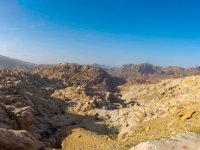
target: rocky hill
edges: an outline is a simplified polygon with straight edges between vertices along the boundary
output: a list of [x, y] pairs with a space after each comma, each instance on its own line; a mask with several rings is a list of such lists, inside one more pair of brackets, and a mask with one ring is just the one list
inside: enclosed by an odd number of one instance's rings
[[175, 78], [183, 77], [187, 76], [196, 75], [200, 75], [200, 69], [199, 67], [185, 68], [174, 66], [165, 67], [157, 66], [148, 63], [144, 63], [142, 64], [130, 64], [124, 65], [120, 67], [116, 68], [102, 67], [103, 71], [104, 70], [110, 74], [115, 77], [121, 77], [125, 79], [131, 84], [151, 83], [155, 83], [160, 81], [164, 79]]
[[[196, 143], [200, 129], [200, 113], [199, 109], [200, 103], [200, 76], [193, 76], [182, 78], [164, 80], [155, 84], [130, 85], [126, 84], [120, 86], [118, 91], [112, 91], [113, 82], [113, 78], [103, 70], [95, 67], [75, 64], [63, 63], [62, 64], [41, 66], [34, 68], [30, 71], [24, 71], [19, 68], [11, 69], [0, 69], [0, 148], [5, 150], [26, 149], [34, 150], [53, 149], [74, 150], [78, 149], [83, 150], [114, 150], [112, 149], [121, 150], [138, 149], [139, 145], [135, 147], [138, 144], [147, 141], [151, 145], [155, 143], [158, 145], [165, 145], [168, 137], [171, 137], [175, 143], [185, 139], [178, 136], [182, 132], [186, 138], [192, 137], [190, 143]], [[187, 132], [196, 132], [191, 134]], [[193, 145], [187, 145], [189, 148]], [[162, 139], [161, 141], [154, 141]]]
[[109, 101], [112, 95], [109, 91], [109, 76], [107, 73], [100, 69], [89, 66], [83, 66], [76, 64], [57, 64], [59, 65], [45, 66], [35, 68], [27, 72], [20, 70], [20, 68], [10, 70], [6, 69], [0, 70], [0, 138], [0, 147], [4, 149], [32, 149], [59, 148], [61, 147], [62, 138], [66, 137], [73, 129], [79, 127], [86, 128], [89, 130], [97, 130], [92, 127], [98, 128], [97, 132], [109, 132], [103, 124], [96, 125], [95, 115], [82, 115], [87, 111], [98, 108], [111, 109], [117, 107]]
[[18, 67], [27, 68], [36, 66], [36, 65], [31, 63], [22, 61], [17, 59], [15, 59], [8, 57], [0, 55], [0, 69], [9, 68], [14, 68]]
[[69, 63], [59, 63], [61, 64], [53, 65], [43, 65], [33, 69], [32, 68], [32, 72], [38, 74], [43, 77], [46, 77], [50, 79], [62, 80], [65, 85], [66, 86], [70, 86], [74, 85], [77, 86], [81, 85], [88, 86], [95, 86], [99, 88], [105, 89], [109, 89], [111, 85], [110, 76], [110, 75], [101, 69], [86, 65], [82, 65]]

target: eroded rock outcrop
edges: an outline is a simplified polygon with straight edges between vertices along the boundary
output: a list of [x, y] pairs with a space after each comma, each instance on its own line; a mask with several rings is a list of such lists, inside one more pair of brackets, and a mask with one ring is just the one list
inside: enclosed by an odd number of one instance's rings
[[[101, 107], [101, 105], [106, 105], [106, 103], [101, 103], [103, 101], [100, 100], [109, 89], [109, 75], [100, 69], [89, 66], [83, 66], [75, 64], [60, 64], [53, 66], [45, 66], [25, 72], [19, 68], [10, 70], [5, 69], [0, 71], [0, 128], [4, 129], [2, 131], [4, 135], [13, 135], [13, 139], [6, 141], [9, 143], [2, 141], [5, 145], [5, 149], [12, 149], [12, 145], [19, 134], [20, 143], [15, 143], [19, 145], [13, 145], [17, 149], [26, 149], [26, 146], [30, 146], [30, 149], [38, 149], [37, 145], [33, 148], [34, 142], [39, 141], [42, 143], [44, 148], [60, 148], [62, 140], [70, 133], [73, 128], [80, 127], [89, 128], [92, 130], [101, 130], [101, 125], [98, 128], [86, 125], [88, 120], [91, 124], [95, 124], [95, 116], [85, 116], [80, 114], [84, 111], [87, 111], [94, 108]], [[102, 130], [105, 130], [106, 128], [102, 126]], [[24, 139], [25, 143], [22, 143]]]
[[[100, 69], [89, 66], [82, 66], [75, 64], [61, 64], [53, 66], [43, 66], [28, 72], [21, 71], [20, 69], [6, 70], [0, 70], [0, 125], [3, 135], [12, 135], [14, 139], [6, 139], [8, 142], [1, 140], [9, 149], [17, 138], [21, 140], [13, 146], [24, 150], [28, 144], [30, 148], [44, 148], [48, 149], [55, 148], [61, 148], [62, 140], [64, 147], [70, 149], [85, 148], [72, 143], [75, 139], [82, 144], [86, 144], [92, 149], [94, 144], [103, 149], [104, 145], [109, 150], [113, 149], [120, 150], [126, 150], [139, 143], [150, 140], [163, 138], [183, 132], [199, 132], [200, 126], [200, 113], [199, 109], [200, 103], [200, 77], [196, 76], [170, 80], [165, 80], [156, 84], [142, 85], [126, 85], [119, 87], [119, 90], [114, 92], [110, 89], [110, 76]], [[34, 144], [39, 147], [33, 147]], [[87, 140], [83, 138], [87, 136]]]
[[[33, 109], [29, 106], [20, 108], [16, 108], [13, 106], [1, 104], [1, 110], [2, 108], [1, 114], [5, 116], [11, 120], [15, 121], [16, 122], [18, 126], [17, 128], [21, 130], [28, 130], [31, 126], [33, 123], [34, 119], [33, 114], [32, 115]], [[7, 118], [2, 119], [5, 121], [6, 119]], [[6, 112], [6, 116], [5, 114]]]
[[14, 150], [18, 149], [25, 150], [29, 149], [30, 150], [37, 150], [42, 149], [43, 146], [42, 145], [39, 141], [34, 138], [31, 134], [24, 130], [16, 131], [18, 130], [9, 130], [1, 128], [0, 129], [0, 149], [5, 150]]
[[33, 72], [42, 75], [40, 76], [44, 76], [50, 79], [53, 79], [62, 80], [64, 85], [68, 87], [69, 86], [74, 86], [87, 85], [91, 87], [97, 87], [102, 90], [104, 89], [108, 89], [112, 86], [111, 84], [110, 75], [109, 75], [104, 71], [101, 69], [86, 65], [81, 65], [69, 63], [62, 63], [54, 66], [50, 65], [40, 67], [34, 70]]
[[200, 142], [200, 136], [199, 134], [191, 133], [185, 133], [187, 134], [182, 134], [166, 139], [159, 140], [149, 141], [142, 143], [128, 150], [173, 150], [171, 149], [179, 150], [183, 149], [192, 150], [200, 150], [199, 144]]

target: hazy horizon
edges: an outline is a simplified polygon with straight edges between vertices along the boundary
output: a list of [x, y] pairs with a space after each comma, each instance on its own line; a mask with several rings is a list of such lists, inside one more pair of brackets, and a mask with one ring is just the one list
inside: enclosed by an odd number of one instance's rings
[[178, 66], [185, 67], [200, 66], [200, 29], [199, 31], [200, 22], [198, 19], [200, 12], [198, 6], [199, 2], [197, 0], [185, 1], [176, 1], [168, 0], [161, 1], [157, 0], [149, 1], [145, 0], [139, 1], [122, 0], [116, 1], [112, 0], [108, 1], [104, 0], [87, 0], [83, 1], [79, 0], [60, 0], [59, 2], [54, 0], [9, 0], [0, 0], [0, 54], [14, 58], [38, 64], [51, 64], [63, 62], [70, 62], [84, 64], [103, 64], [111, 66], [120, 66], [124, 64], [138, 64], [146, 62], [161, 66]]
[[96, 65], [100, 65], [102, 67], [117, 68], [122, 67], [124, 65], [138, 65], [145, 64], [149, 64], [159, 67], [179, 67], [187, 69], [189, 68], [196, 67], [200, 67], [200, 65], [193, 66], [183, 67], [185, 66], [171, 65], [165, 65], [167, 66], [156, 64], [149, 62], [133, 63], [135, 62], [129, 63], [127, 63], [119, 65], [109, 65], [105, 64], [93, 63], [82, 63], [66, 61], [61, 61], [53, 63], [40, 63], [27, 61], [25, 60], [12, 57], [3, 55], [0, 54], [0, 56], [6, 57], [12, 59], [19, 60], [17, 61], [22, 61], [27, 63], [31, 63], [37, 65], [54, 65], [62, 63], [73, 63], [83, 65], [91, 65], [95, 66]]

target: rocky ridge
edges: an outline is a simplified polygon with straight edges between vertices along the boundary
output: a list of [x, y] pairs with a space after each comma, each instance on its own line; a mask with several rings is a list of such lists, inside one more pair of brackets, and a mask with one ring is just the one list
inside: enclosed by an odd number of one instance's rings
[[162, 81], [160, 80], [177, 78], [195, 75], [200, 75], [200, 67], [196, 67], [186, 68], [175, 66], [164, 67], [158, 66], [148, 63], [143, 63], [141, 64], [126, 64], [120, 67], [108, 67], [96, 65], [94, 66], [98, 66], [98, 67], [103, 69], [107, 72], [113, 76], [123, 78], [127, 80], [128, 84], [133, 84], [156, 83]]

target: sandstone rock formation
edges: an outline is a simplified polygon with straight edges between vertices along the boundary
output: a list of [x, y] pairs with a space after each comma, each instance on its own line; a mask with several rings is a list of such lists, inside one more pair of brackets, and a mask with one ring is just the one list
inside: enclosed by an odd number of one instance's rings
[[[10, 70], [5, 69], [0, 71], [0, 128], [5, 135], [9, 135], [17, 133], [10, 142], [7, 138], [7, 143], [3, 142], [1, 147], [5, 146], [5, 149], [28, 149], [24, 146], [30, 147], [30, 149], [38, 149], [37, 144], [34, 148], [31, 144], [37, 141], [42, 143], [43, 148], [60, 148], [62, 140], [70, 133], [73, 128], [80, 127], [84, 127], [93, 130], [97, 130], [97, 132], [107, 132], [106, 127], [102, 124], [94, 128], [96, 119], [95, 115], [91, 116], [85, 116], [80, 113], [91, 109], [100, 108], [108, 103], [104, 98], [106, 94], [110, 89], [109, 81], [110, 79], [109, 75], [100, 69], [88, 66], [82, 66], [75, 64], [60, 64], [53, 66], [44, 66], [27, 72], [23, 71], [19, 68]], [[20, 135], [19, 140], [22, 136], [22, 140], [17, 143], [17, 135]], [[14, 142], [19, 145], [13, 145]], [[25, 140], [27, 135], [27, 141]], [[24, 139], [25, 143], [22, 143]], [[90, 122], [89, 125], [86, 123]]]
[[42, 149], [42, 144], [37, 140], [29, 133], [27, 131], [21, 130], [20, 131], [14, 130], [9, 130], [0, 128], [0, 149], [5, 150], [14, 150], [18, 149], [25, 150], [37, 150]]
[[184, 149], [191, 150], [200, 150], [199, 144], [200, 142], [200, 136], [199, 134], [191, 133], [187, 133], [185, 134], [181, 134], [167, 139], [163, 139], [158, 141], [148, 141], [140, 144], [130, 149], [131, 150], [174, 150], [172, 149], [180, 150]]
[[[161, 139], [182, 133], [193, 132], [200, 133], [200, 76], [192, 76], [183, 78], [166, 80], [153, 84], [127, 84], [116, 87], [116, 83], [112, 77], [103, 70], [90, 66], [83, 66], [76, 64], [59, 64], [55, 65], [41, 66], [27, 71], [23, 71], [19, 68], [10, 70], [5, 69], [0, 71], [0, 131], [5, 138], [0, 138], [0, 147], [7, 149], [37, 149], [50, 149], [54, 148], [67, 150], [86, 149], [113, 150], [111, 149], [122, 150], [126, 150], [140, 143], [151, 140]], [[138, 69], [143, 72], [148, 65]], [[155, 67], [151, 66], [150, 72], [154, 72]], [[7, 138], [12, 135], [12, 138]]]
[[[131, 86], [127, 85], [120, 87], [122, 96], [121, 98], [126, 106], [119, 109], [108, 110], [106, 109], [100, 109], [98, 108], [88, 111], [88, 114], [97, 114], [98, 119], [103, 119], [105, 124], [109, 127], [114, 134], [118, 134], [118, 138], [117, 142], [114, 140], [116, 146], [115, 149], [126, 150], [132, 146], [147, 140], [159, 139], [168, 137], [182, 132], [187, 133], [188, 131], [195, 132], [199, 132], [200, 126], [199, 128], [200, 119], [199, 117], [200, 113], [199, 109], [200, 103], [199, 90], [200, 80], [200, 76], [193, 76], [179, 79], [165, 80], [161, 82], [156, 84], [142, 85], [135, 85]], [[95, 141], [90, 141], [84, 140], [80, 137], [80, 142], [89, 145], [93, 142], [93, 144], [99, 143]], [[69, 136], [66, 141], [72, 140]], [[106, 97], [110, 99], [109, 93]], [[191, 144], [189, 148], [193, 146]], [[70, 145], [66, 146], [70, 148]]]
[[33, 71], [35, 73], [47, 78], [52, 79], [62, 80], [64, 85], [68, 87], [69, 86], [80, 86], [78, 85], [90, 86], [94, 87], [95, 86], [102, 89], [109, 89], [111, 85], [110, 86], [111, 83], [109, 75], [104, 71], [102, 69], [96, 68], [91, 66], [74, 64], [66, 63], [62, 63], [55, 66], [43, 66], [39, 67]]

